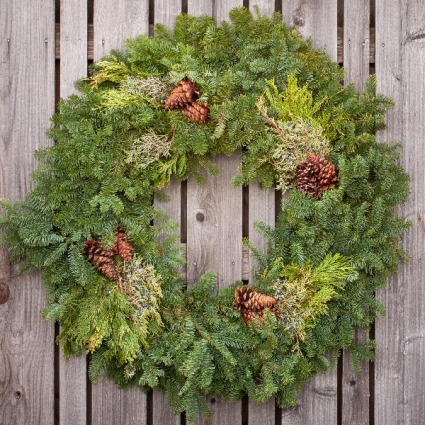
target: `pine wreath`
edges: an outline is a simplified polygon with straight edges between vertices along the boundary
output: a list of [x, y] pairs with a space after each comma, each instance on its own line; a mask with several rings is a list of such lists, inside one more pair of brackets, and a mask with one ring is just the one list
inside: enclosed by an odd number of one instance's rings
[[[314, 373], [325, 371], [330, 364], [325, 354], [331, 352], [334, 364], [341, 349], [350, 350], [356, 370], [361, 359], [373, 359], [373, 341], [356, 344], [353, 330], [367, 327], [384, 308], [374, 296], [406, 255], [398, 246], [398, 238], [410, 224], [395, 214], [393, 209], [407, 199], [410, 179], [397, 164], [398, 147], [376, 143], [375, 132], [385, 127], [384, 116], [392, 100], [376, 94], [374, 77], [369, 78], [361, 94], [351, 86], [342, 86], [343, 72], [323, 51], [315, 49], [295, 29], [286, 27], [278, 13], [271, 19], [238, 7], [230, 13], [231, 22], [217, 28], [212, 17], [178, 16], [173, 34], [158, 24], [155, 39], [144, 35], [127, 41], [127, 53], [113, 52], [94, 66], [91, 77], [77, 82], [81, 93], [61, 101], [48, 134], [57, 143], [36, 155], [41, 164], [34, 174], [35, 187], [23, 202], [12, 205], [2, 200], [2, 242], [7, 245], [13, 262], [26, 258], [22, 272], [41, 267], [49, 304], [41, 314], [60, 323], [62, 331], [58, 339], [66, 356], [78, 355], [82, 349], [91, 354], [90, 378], [96, 382], [105, 370], [119, 385], [164, 390], [176, 412], [187, 411], [189, 421], [206, 408], [203, 402], [205, 393], [235, 400], [247, 395], [260, 403], [275, 395], [280, 406], [295, 405], [297, 392]], [[230, 155], [243, 146], [242, 165], [232, 184], [245, 185], [252, 181], [287, 192], [275, 230], [259, 223], [256, 229], [268, 238], [270, 249], [263, 253], [251, 247], [260, 263], [250, 288], [238, 282], [217, 292], [215, 274], [208, 273], [189, 289], [179, 274], [182, 258], [174, 243], [177, 237], [165, 215], [153, 207], [152, 198], [173, 177], [182, 180], [193, 174], [202, 185], [201, 168], [217, 173], [209, 158], [219, 153]], [[170, 236], [158, 243], [158, 235], [165, 232]]]

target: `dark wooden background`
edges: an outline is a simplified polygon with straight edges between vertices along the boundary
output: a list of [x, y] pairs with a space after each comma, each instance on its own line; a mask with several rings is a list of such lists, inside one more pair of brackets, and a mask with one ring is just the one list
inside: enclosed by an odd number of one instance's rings
[[[326, 46], [327, 52], [346, 69], [346, 82], [354, 82], [360, 89], [368, 73], [376, 73], [379, 91], [394, 98], [397, 106], [387, 115], [388, 129], [378, 135], [381, 141], [402, 140], [404, 144], [401, 162], [412, 177], [412, 196], [400, 212], [414, 224], [401, 243], [413, 258], [391, 281], [388, 289], [377, 294], [388, 310], [386, 317], [378, 319], [369, 334], [359, 333], [358, 339], [373, 337], [377, 340], [377, 361], [373, 364], [364, 363], [362, 374], [352, 373], [346, 353], [342, 354], [336, 371], [315, 377], [301, 393], [298, 407], [284, 410], [275, 407], [274, 399], [260, 406], [248, 400], [232, 404], [211, 397], [212, 415], [211, 420], [198, 419], [198, 424], [229, 425], [399, 425], [425, 424], [425, 350], [424, 267], [423, 262], [425, 234], [424, 148], [425, 140], [425, 5], [423, 0], [131, 0], [0, 0], [0, 196], [15, 200], [22, 199], [30, 187], [29, 173], [36, 167], [32, 151], [49, 145], [45, 132], [58, 99], [74, 92], [73, 81], [87, 74], [87, 65], [115, 48], [122, 47], [124, 39], [142, 33], [152, 33], [154, 24], [159, 22], [171, 27], [177, 13], [212, 14], [219, 21], [227, 19], [230, 8], [243, 5], [250, 8], [257, 3], [264, 14], [281, 11], [285, 22], [295, 26], [319, 46]], [[94, 387], [87, 380], [87, 359], [83, 357], [65, 363], [53, 341], [59, 329], [39, 316], [39, 311], [46, 303], [39, 274], [17, 276], [15, 268], [10, 266], [5, 251], [0, 251], [0, 424], [65, 425], [143, 424], [150, 425], [186, 424], [185, 415], [173, 417], [161, 393], [145, 395], [138, 390], [120, 391], [106, 378]], [[262, 192], [255, 184], [243, 189], [234, 189], [229, 182], [240, 161], [240, 152], [231, 157], [217, 157], [220, 175], [201, 187], [192, 180], [183, 183], [173, 182], [167, 190], [171, 197], [169, 203], [157, 203], [181, 224], [181, 243], [186, 245], [187, 267], [184, 271], [190, 283], [206, 270], [217, 270], [220, 287], [240, 278], [248, 280], [252, 261], [242, 247], [241, 236], [249, 236], [259, 247], [265, 244], [253, 230], [253, 222], [258, 220], [273, 224], [279, 207], [275, 191]]]

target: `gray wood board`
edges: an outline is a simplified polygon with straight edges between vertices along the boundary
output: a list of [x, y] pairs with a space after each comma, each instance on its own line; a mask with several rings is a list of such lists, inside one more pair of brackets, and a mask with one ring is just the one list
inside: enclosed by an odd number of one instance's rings
[[[74, 81], [86, 76], [87, 70], [87, 0], [76, 0], [72, 2], [62, 0], [60, 6], [60, 43], [61, 47], [60, 80], [60, 96], [64, 98], [77, 92], [74, 86]], [[86, 356], [72, 357], [66, 362], [61, 352], [59, 362], [59, 392], [60, 396], [59, 411], [61, 425], [85, 424], [87, 416], [87, 389]]]
[[410, 261], [400, 266], [398, 274], [390, 280], [388, 289], [378, 292], [377, 297], [386, 307], [386, 317], [376, 319], [377, 358], [375, 364], [375, 409], [374, 416], [376, 425], [403, 425], [423, 424], [425, 415], [425, 393], [422, 386], [425, 381], [425, 312], [423, 306], [425, 291], [423, 280], [425, 273], [423, 257], [425, 250], [425, 211], [424, 186], [425, 178], [423, 165], [425, 132], [425, 88], [424, 84], [425, 76], [425, 4], [421, 1], [376, 0], [376, 71], [378, 83], [378, 92], [391, 97], [395, 100], [395, 107], [387, 115], [387, 130], [379, 133], [379, 140], [385, 143], [401, 140], [404, 144], [400, 162], [412, 178], [411, 187], [412, 193], [407, 203], [398, 212], [412, 222], [412, 227], [402, 240], [402, 246], [411, 256]]
[[[369, 42], [370, 26], [369, 22], [370, 10], [370, 0], [360, 0], [356, 2], [345, 2], [344, 7], [344, 38], [343, 63], [345, 71], [345, 84], [354, 83], [357, 89], [361, 90], [369, 73]], [[370, 388], [369, 375], [369, 364], [366, 360], [361, 362], [362, 371], [357, 374], [353, 371], [350, 362], [350, 353], [344, 350], [342, 362], [342, 386], [341, 390], [342, 394], [342, 425], [369, 425]], [[355, 334], [355, 338], [356, 342], [368, 340], [368, 332], [357, 330]]]
[[149, 11], [148, 0], [128, 0], [124, 1], [102, 0], [96, 0], [94, 4], [94, 34], [93, 51], [94, 60], [97, 61], [110, 52], [111, 49], [124, 48], [124, 42], [127, 38], [134, 37], [140, 34], [148, 34], [149, 29], [148, 20], [148, 13]]
[[104, 376], [99, 383], [93, 386], [93, 393], [91, 417], [91, 423], [94, 425], [145, 425], [147, 422], [147, 409], [146, 396], [136, 387], [125, 390], [118, 388], [116, 384]]
[[331, 57], [333, 61], [337, 61], [337, 0], [286, 0], [282, 2], [282, 14], [284, 22], [297, 28], [304, 37], [311, 37], [313, 41], [314, 46], [319, 47], [325, 47], [327, 52]]
[[[35, 150], [47, 147], [52, 142], [46, 138], [45, 132], [49, 125], [49, 119], [54, 109], [55, 47], [54, 2], [14, 0], [0, 0], [0, 142], [0, 196], [13, 201], [23, 199], [32, 186], [29, 175], [37, 166], [33, 155]], [[0, 254], [0, 282], [4, 292], [10, 291], [10, 296], [0, 307], [0, 424], [29, 424], [52, 425], [54, 421], [54, 325], [40, 316], [40, 309], [46, 306], [46, 297], [39, 272], [18, 276], [16, 267], [10, 267], [6, 251], [2, 250]]]
[[[172, 178], [170, 184], [163, 189], [164, 194], [169, 198], [166, 202], [155, 199], [155, 206], [164, 210], [171, 220], [181, 223], [181, 183]], [[182, 4], [180, 0], [156, 0], [154, 7], [154, 24], [160, 23], [172, 30], [174, 26], [176, 17], [181, 11]], [[163, 392], [153, 391], [153, 425], [171, 424], [180, 425], [180, 417], [174, 415], [173, 410], [167, 405], [166, 396]], [[180, 226], [175, 232], [180, 233]]]
[[260, 13], [269, 16], [271, 16], [275, 10], [275, 1], [273, 0], [251, 0], [249, 3], [249, 7], [252, 13], [253, 11], [254, 13], [254, 6], [258, 6]]
[[[181, 182], [174, 179], [172, 179], [169, 186], [167, 186], [162, 190], [167, 199], [166, 201], [161, 201], [155, 198], [155, 207], [163, 210], [168, 216], [172, 220], [178, 223], [181, 223]], [[167, 403], [165, 394], [158, 391], [153, 391], [153, 425], [171, 424], [180, 425], [180, 417], [173, 414], [173, 411]], [[180, 228], [176, 229], [176, 233], [180, 233]]]
[[[194, 284], [206, 271], [215, 271], [217, 275], [217, 284], [220, 289], [231, 284], [242, 277], [242, 189], [234, 187], [230, 181], [238, 167], [241, 159], [240, 149], [230, 157], [219, 155], [212, 160], [219, 170], [219, 175], [215, 177], [208, 176], [205, 185], [199, 186], [192, 177], [188, 180], [187, 193], [187, 258], [188, 284]], [[195, 424], [230, 425], [241, 423], [241, 402], [230, 403], [219, 398], [207, 399], [211, 403], [212, 414], [210, 419], [199, 418]]]
[[[293, 25], [306, 37], [311, 37], [316, 47], [325, 46], [327, 52], [334, 61], [337, 57], [337, 0], [291, 0], [283, 2], [282, 7], [283, 20], [289, 25]], [[299, 403], [297, 407], [282, 412], [282, 425], [293, 425], [297, 424], [310, 425], [331, 425], [337, 423], [337, 371], [330, 371], [324, 375], [316, 375], [299, 394]]]
[[[124, 2], [118, 2], [111, 0], [97, 0], [94, 5], [94, 59], [98, 60], [112, 49], [124, 49], [124, 42], [127, 38], [136, 36], [142, 33], [148, 33], [148, 0], [139, 1], [131, 0]], [[146, 395], [136, 388], [125, 392], [112, 382], [105, 378], [92, 387], [92, 424], [127, 424], [134, 423], [141, 424], [146, 423], [147, 417]]]

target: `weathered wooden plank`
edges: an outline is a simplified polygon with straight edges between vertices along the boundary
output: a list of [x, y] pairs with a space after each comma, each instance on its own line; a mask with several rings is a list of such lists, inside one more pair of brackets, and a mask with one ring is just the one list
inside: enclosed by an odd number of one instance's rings
[[[94, 38], [93, 42], [94, 54], [94, 59], [98, 60], [114, 48], [123, 48], [125, 39], [148, 32], [148, 0], [137, 1], [131, 0], [124, 2], [118, 2], [111, 0], [97, 0], [94, 6]], [[105, 378], [92, 388], [92, 424], [141, 424], [146, 423], [147, 413], [146, 395], [135, 388], [125, 392], [121, 390], [111, 381]]]
[[[17, 0], [13, 1], [0, 0], [1, 19], [0, 34], [0, 196], [16, 201], [23, 198], [31, 187], [29, 176], [36, 166], [34, 150], [46, 147], [50, 144], [45, 135], [54, 106], [55, 45], [54, 2]], [[54, 325], [41, 317], [38, 311], [46, 305], [46, 295], [41, 283], [40, 272], [18, 277], [16, 268], [10, 266], [6, 252], [2, 250], [0, 254], [0, 289], [4, 297], [0, 302], [0, 424], [31, 424], [52, 425], [54, 421]]]
[[143, 425], [147, 423], [147, 411], [146, 396], [138, 388], [134, 387], [127, 390], [119, 389], [114, 382], [108, 379], [104, 376], [99, 383], [93, 386], [93, 391], [91, 418], [92, 425]]
[[195, 16], [199, 16], [205, 14], [209, 15], [210, 16], [214, 16], [214, 11], [213, 2], [210, 0], [188, 0], [188, 14]]
[[[369, 73], [370, 0], [360, 0], [357, 2], [344, 2], [344, 40], [343, 61], [345, 72], [345, 83], [354, 83], [357, 89], [361, 90]], [[366, 361], [361, 362], [362, 370], [359, 374], [354, 373], [350, 364], [349, 352], [344, 351], [342, 361], [342, 425], [369, 425], [369, 405], [370, 401], [369, 382], [369, 363]], [[355, 339], [357, 343], [368, 339], [368, 332], [362, 331], [356, 331]]]
[[[76, 0], [72, 2], [61, 0], [60, 5], [60, 41], [61, 49], [60, 84], [60, 96], [64, 98], [78, 91], [74, 88], [74, 81], [85, 76], [87, 72], [87, 0]], [[85, 424], [87, 416], [87, 389], [86, 356], [72, 357], [67, 362], [60, 353], [59, 364], [59, 392], [60, 396], [59, 409], [59, 416], [61, 425]]]
[[125, 39], [136, 36], [140, 34], [147, 34], [149, 29], [148, 21], [149, 9], [149, 0], [128, 0], [124, 2], [119, 2], [111, 0], [96, 0], [94, 7], [94, 22], [93, 57], [96, 62], [102, 57], [109, 53], [112, 48], [123, 48]]
[[242, 278], [242, 189], [233, 187], [230, 182], [239, 165], [240, 159], [240, 152], [238, 151], [231, 157], [219, 155], [211, 160], [219, 168], [219, 175], [215, 177], [208, 176], [205, 185], [198, 185], [193, 178], [188, 179], [187, 200], [187, 256], [188, 284], [193, 285], [206, 271], [216, 271], [219, 288], [227, 286]]
[[[172, 179], [169, 186], [167, 186], [163, 189], [163, 193], [167, 196], [168, 200], [166, 201], [161, 201], [156, 198], [154, 202], [156, 208], [159, 208], [166, 212], [169, 218], [177, 223], [181, 223], [181, 190], [182, 186], [181, 182], [174, 179]], [[153, 395], [153, 406], [152, 410], [153, 414], [153, 425], [160, 425], [164, 424], [175, 425], [180, 425], [180, 417], [174, 415], [172, 410], [167, 403], [165, 394], [154, 390]], [[180, 234], [180, 227], [175, 231]]]
[[215, 3], [215, 9], [214, 16], [216, 19], [217, 24], [219, 25], [221, 21], [229, 21], [229, 11], [236, 7], [243, 6], [243, 0], [216, 0]]
[[336, 401], [337, 395], [336, 378], [336, 374], [328, 373], [325, 375], [315, 375], [307, 384], [303, 391], [299, 393], [298, 405], [292, 408], [283, 410], [282, 417], [282, 425], [329, 425], [337, 423], [337, 416]]
[[[188, 2], [188, 10], [191, 15], [198, 16], [204, 14], [213, 15], [212, 3], [207, 0], [201, 1], [199, 9], [197, 6], [197, 2], [190, 0]], [[337, 45], [337, 59], [340, 64], [343, 60], [343, 28], [338, 26], [337, 34], [338, 38]], [[375, 61], [375, 40], [374, 36], [375, 32], [375, 28], [370, 28], [369, 46], [370, 44], [369, 53], [369, 61], [372, 65]], [[88, 59], [93, 59], [93, 24], [88, 24]], [[56, 59], [60, 59], [60, 24], [56, 24]]]
[[326, 51], [335, 62], [337, 59], [337, 0], [289, 0], [282, 3], [282, 10], [283, 20], [289, 25], [295, 26], [301, 33], [305, 37], [311, 37], [316, 47], [326, 47]]
[[355, 83], [357, 89], [362, 89], [365, 80], [369, 74], [369, 61], [370, 7], [370, 0], [361, 0], [354, 2], [348, 2], [344, 3], [344, 31], [343, 42], [344, 46], [343, 55], [343, 61], [345, 72], [345, 82]]
[[181, 0], [155, 0], [154, 9], [154, 20], [155, 24], [160, 23], [166, 26], [171, 29], [174, 27], [175, 19], [178, 14], [181, 13], [181, 8], [182, 4]]
[[[311, 37], [316, 47], [324, 46], [333, 60], [337, 60], [337, 0], [292, 0], [283, 2], [282, 7], [283, 20], [288, 24], [297, 27], [304, 37]], [[294, 408], [282, 411], [282, 425], [308, 424], [315, 425], [331, 425], [337, 423], [337, 371], [330, 371], [324, 375], [316, 375], [299, 394], [299, 404]]]
[[378, 82], [378, 91], [395, 99], [396, 105], [387, 115], [388, 130], [379, 133], [379, 139], [383, 142], [402, 140], [404, 145], [400, 163], [406, 168], [412, 179], [411, 187], [412, 194], [409, 200], [399, 211], [403, 216], [412, 220], [413, 225], [408, 234], [403, 237], [402, 245], [411, 257], [409, 262], [401, 266], [398, 275], [391, 279], [387, 290], [378, 292], [377, 297], [386, 307], [386, 317], [376, 319], [377, 358], [375, 364], [375, 425], [422, 424], [425, 416], [425, 398], [423, 387], [425, 380], [425, 313], [423, 306], [425, 291], [423, 280], [425, 269], [423, 258], [425, 250], [425, 231], [424, 222], [425, 212], [423, 159], [425, 155], [424, 149], [425, 129], [423, 125], [425, 117], [425, 88], [424, 84], [425, 72], [425, 51], [424, 47], [425, 33], [425, 4], [421, 1], [408, 0], [404, 2], [376, 0], [376, 71]]
[[[242, 280], [242, 189], [233, 187], [230, 182], [240, 163], [240, 150], [231, 157], [220, 155], [213, 159], [219, 170], [219, 175], [215, 177], [208, 177], [205, 185], [197, 185], [193, 178], [188, 179], [187, 198], [187, 254], [188, 284], [194, 284], [202, 274], [209, 270], [217, 272], [217, 284], [219, 288], [230, 284], [237, 280]], [[195, 424], [233, 425], [241, 423], [241, 402], [230, 403], [218, 398], [210, 399], [212, 410], [211, 418], [207, 420], [200, 418]]]
[[[168, 202], [162, 202], [155, 198], [155, 206], [161, 208], [168, 214], [169, 218], [181, 224], [181, 183], [172, 178], [169, 186], [165, 187], [163, 191], [168, 198]], [[172, 29], [174, 26], [176, 16], [181, 12], [182, 4], [180, 0], [156, 0], [154, 6], [154, 24], [160, 23]], [[167, 404], [165, 394], [155, 391], [153, 393], [153, 425], [172, 424], [176, 425], [180, 424], [180, 417], [174, 415], [172, 410]], [[180, 233], [180, 227], [175, 231]]]
[[[251, 183], [249, 187], [249, 238], [256, 248], [267, 249], [267, 241], [254, 230], [254, 223], [259, 221], [269, 225], [274, 226], [275, 222], [275, 189], [265, 190], [261, 189], [258, 183]], [[255, 403], [250, 399], [248, 402], [248, 424], [255, 425], [260, 423], [266, 425], [275, 425], [275, 401], [272, 397], [268, 402], [260, 404]], [[250, 270], [257, 266], [257, 261], [251, 255], [249, 258], [249, 266]], [[253, 274], [250, 272], [250, 282], [253, 282]]]
[[250, 1], [250, 3], [249, 7], [252, 12], [254, 11], [254, 6], [258, 6], [260, 11], [263, 15], [271, 16], [275, 10], [275, 1], [273, 0], [253, 0], [255, 1]]

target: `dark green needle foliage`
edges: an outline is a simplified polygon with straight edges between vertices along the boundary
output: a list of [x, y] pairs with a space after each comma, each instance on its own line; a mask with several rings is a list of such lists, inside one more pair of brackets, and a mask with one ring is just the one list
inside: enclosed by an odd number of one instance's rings
[[[398, 261], [407, 257], [398, 246], [399, 237], [410, 225], [393, 211], [409, 197], [409, 178], [397, 164], [399, 147], [378, 144], [374, 134], [385, 127], [384, 116], [392, 101], [376, 93], [374, 77], [369, 78], [362, 93], [350, 86], [342, 87], [343, 70], [320, 50], [283, 23], [279, 13], [270, 18], [238, 8], [229, 13], [232, 22], [216, 27], [213, 18], [179, 15], [173, 33], [158, 24], [155, 39], [144, 35], [127, 41], [127, 52], [113, 52], [93, 67], [91, 77], [77, 82], [81, 93], [60, 101], [47, 135], [55, 142], [51, 148], [35, 153], [40, 165], [33, 175], [34, 189], [19, 203], [2, 202], [2, 240], [15, 262], [24, 259], [21, 271], [41, 268], [49, 304], [41, 314], [62, 324], [58, 339], [67, 357], [85, 350], [91, 353], [90, 377], [95, 383], [105, 370], [121, 387], [135, 386], [164, 390], [176, 412], [186, 411], [191, 422], [200, 410], [205, 413], [204, 394], [219, 395], [232, 401], [247, 395], [260, 403], [275, 395], [281, 406], [295, 405], [297, 392], [313, 374], [327, 370], [330, 351], [334, 363], [341, 348], [351, 350], [356, 369], [362, 359], [373, 359], [373, 342], [355, 344], [354, 329], [366, 329], [383, 308], [373, 294], [385, 286], [389, 275], [396, 272]], [[264, 187], [287, 191], [275, 230], [259, 223], [256, 228], [267, 237], [271, 246], [267, 252], [252, 251], [260, 261], [251, 289], [275, 298], [279, 316], [266, 309], [263, 315], [245, 323], [241, 314], [232, 305], [237, 284], [217, 291], [215, 274], [208, 273], [189, 289], [178, 273], [183, 261], [175, 243], [174, 224], [152, 204], [172, 175], [181, 181], [191, 175], [203, 183], [202, 167], [214, 176], [217, 171], [209, 159], [220, 152], [229, 155], [242, 147], [242, 164], [232, 183], [240, 186], [256, 180]], [[99, 240], [106, 251], [114, 246], [116, 228], [124, 228], [138, 262], [125, 262], [117, 255], [112, 259], [123, 280], [130, 279], [131, 297], [119, 281], [108, 280], [82, 253], [87, 240]], [[318, 199], [296, 190], [297, 166], [315, 151], [338, 167], [338, 184]], [[199, 101], [209, 103], [210, 119], [201, 125], [183, 116], [179, 110], [165, 110], [163, 103], [175, 85], [184, 79], [194, 82], [202, 95]], [[150, 304], [151, 296], [146, 287], [156, 291], [155, 302]]]

